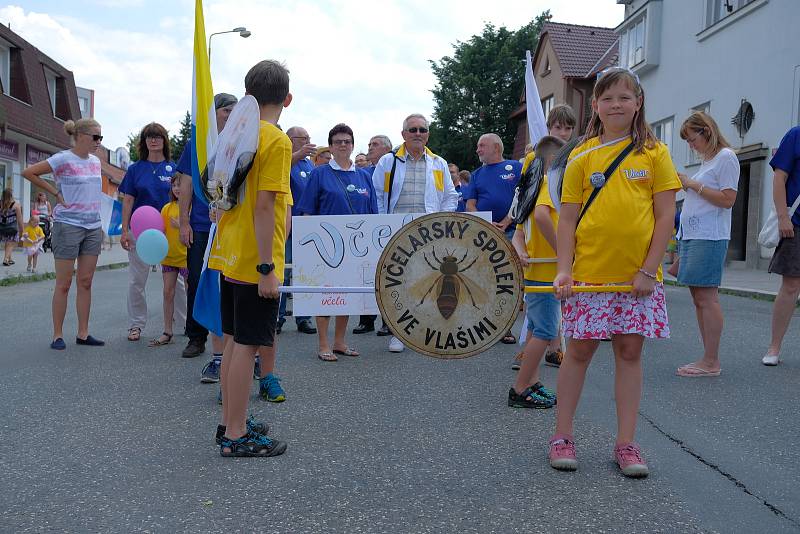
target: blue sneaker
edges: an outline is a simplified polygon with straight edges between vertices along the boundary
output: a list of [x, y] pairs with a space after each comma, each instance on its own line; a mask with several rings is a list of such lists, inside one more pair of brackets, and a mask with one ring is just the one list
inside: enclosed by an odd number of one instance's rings
[[258, 355], [255, 358], [254, 370], [253, 377], [254, 380], [259, 380], [261, 379], [260, 372], [261, 374], [260, 359]]
[[542, 382], [538, 382], [531, 386], [531, 389], [540, 396], [550, 401], [553, 405], [557, 404], [556, 394], [554, 391], [547, 388], [543, 386]]
[[261, 397], [270, 402], [274, 402], [276, 403], [285, 401], [285, 393], [280, 384], [280, 379], [270, 372], [267, 376], [260, 380], [259, 391]]
[[215, 383], [219, 382], [220, 369], [221, 365], [221, 360], [217, 358], [214, 358], [206, 364], [202, 370], [201, 375], [201, 383]]

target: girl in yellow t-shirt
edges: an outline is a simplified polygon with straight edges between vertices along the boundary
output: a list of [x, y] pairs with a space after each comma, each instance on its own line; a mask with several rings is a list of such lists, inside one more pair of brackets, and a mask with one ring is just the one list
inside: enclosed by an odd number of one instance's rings
[[[573, 421], [588, 366], [601, 340], [611, 339], [616, 365], [615, 393], [618, 428], [614, 457], [625, 476], [647, 477], [648, 468], [634, 439], [642, 385], [641, 355], [644, 338], [668, 338], [669, 331], [660, 264], [673, 224], [676, 192], [681, 186], [667, 148], [655, 138], [645, 119], [643, 90], [636, 75], [624, 68], [611, 68], [600, 74], [593, 91], [592, 114], [584, 141], [571, 152], [563, 178], [561, 206], [557, 236], [558, 271], [553, 283], [557, 296], [563, 300], [563, 330], [569, 342], [559, 373], [557, 385], [558, 397], [556, 432], [550, 441], [549, 460], [553, 468], [573, 471], [577, 466], [573, 436]], [[573, 292], [573, 285], [633, 285], [631, 292]], [[633, 149], [606, 180], [603, 174], [630, 143]], [[594, 188], [601, 188], [594, 201], [580, 217]]]
[[174, 302], [178, 275], [182, 276], [185, 282], [188, 277], [187, 262], [187, 247], [181, 243], [179, 233], [179, 215], [178, 198], [180, 194], [180, 174], [176, 174], [171, 178], [170, 201], [162, 208], [161, 213], [164, 222], [165, 232], [169, 246], [167, 254], [162, 262], [164, 331], [161, 335], [151, 340], [149, 346], [160, 346], [172, 343], [173, 333]]
[[45, 239], [44, 233], [42, 229], [39, 225], [39, 219], [38, 212], [34, 210], [31, 215], [24, 228], [22, 235], [23, 246], [27, 257], [27, 272], [35, 273], [37, 264], [38, 256], [42, 249], [42, 245]]

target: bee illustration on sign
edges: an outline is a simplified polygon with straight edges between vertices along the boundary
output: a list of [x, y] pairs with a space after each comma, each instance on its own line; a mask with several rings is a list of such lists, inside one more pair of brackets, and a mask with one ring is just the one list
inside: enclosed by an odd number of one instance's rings
[[473, 266], [477, 260], [477, 257], [470, 263], [464, 267], [459, 267], [467, 260], [468, 252], [459, 260], [455, 255], [455, 250], [451, 251], [445, 250], [445, 256], [441, 260], [437, 257], [435, 248], [431, 248], [433, 259], [438, 263], [438, 267], [433, 265], [424, 252], [423, 255], [424, 260], [435, 272], [425, 276], [411, 287], [412, 294], [417, 295], [422, 294], [417, 306], [422, 305], [431, 293], [436, 289], [436, 304], [437, 308], [444, 319], [449, 319], [452, 315], [463, 297], [468, 296], [472, 306], [478, 309], [488, 300], [486, 292], [467, 276], [462, 274]]

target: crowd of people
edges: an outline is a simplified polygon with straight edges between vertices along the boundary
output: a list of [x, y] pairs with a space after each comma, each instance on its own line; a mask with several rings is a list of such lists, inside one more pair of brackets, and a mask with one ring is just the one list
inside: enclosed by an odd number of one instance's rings
[[[649, 469], [634, 438], [642, 385], [641, 353], [645, 339], [667, 338], [670, 333], [661, 266], [674, 226], [677, 190], [686, 190], [678, 231], [677, 279], [691, 290], [703, 347], [702, 357], [677, 369], [679, 377], [714, 377], [721, 373], [719, 346], [724, 321], [718, 297], [739, 178], [739, 162], [711, 116], [696, 111], [683, 124], [679, 133], [703, 162], [692, 177], [677, 173], [666, 146], [657, 140], [645, 119], [644, 92], [635, 74], [621, 67], [600, 74], [592, 94], [592, 115], [584, 136], [576, 138], [577, 120], [569, 106], [556, 106], [547, 117], [548, 134], [527, 150], [522, 161], [506, 158], [502, 139], [491, 131], [479, 137], [475, 148], [482, 166], [469, 173], [430, 150], [428, 119], [413, 113], [403, 119], [399, 146], [382, 134], [370, 137], [367, 152], [352, 157], [357, 137], [350, 126], [338, 123], [329, 130], [326, 147], [314, 145], [305, 127], [293, 126], [284, 132], [278, 125], [282, 110], [292, 103], [287, 69], [277, 61], [261, 61], [246, 74], [244, 90], [260, 104], [259, 146], [237, 206], [216, 214], [196, 192], [191, 180], [191, 142], [176, 164], [171, 159], [167, 131], [157, 123], [147, 124], [140, 133], [139, 160], [129, 168], [119, 190], [124, 194], [121, 244], [129, 253], [128, 341], [139, 342], [147, 317], [145, 287], [151, 268], [138, 257], [131, 227], [132, 212], [147, 205], [161, 212], [170, 249], [162, 265], [164, 329], [149, 345], [171, 345], [176, 329], [184, 328], [189, 341], [181, 355], [189, 359], [204, 354], [210, 333], [213, 357], [203, 368], [200, 381], [220, 384], [222, 416], [215, 436], [222, 456], [276, 456], [286, 451], [286, 443], [267, 436], [269, 426], [247, 417], [250, 381], [255, 374], [262, 398], [278, 403], [287, 398], [275, 371], [276, 337], [286, 325], [286, 298], [277, 287], [291, 284], [291, 226], [292, 216], [491, 211], [492, 224], [504, 233], [525, 266], [525, 286], [553, 286], [553, 293], [530, 293], [525, 296], [526, 340], [511, 367], [519, 371], [507, 394], [509, 407], [557, 410], [555, 431], [549, 442], [549, 464], [560, 471], [577, 469], [573, 422], [588, 366], [601, 341], [611, 341], [616, 367], [615, 393], [618, 430], [613, 455], [625, 476], [646, 477]], [[100, 162], [93, 154], [102, 139], [100, 124], [90, 118], [64, 124], [74, 146], [24, 170], [23, 176], [58, 199], [54, 207], [37, 198], [36, 213], [52, 219], [52, 243], [57, 273], [53, 304], [53, 349], [64, 350], [63, 323], [72, 278], [77, 266], [78, 345], [102, 346], [104, 342], [88, 334], [92, 278], [100, 249]], [[800, 194], [800, 127], [785, 135], [771, 162], [774, 172], [774, 201], [782, 237], [769, 268], [784, 278], [774, 309], [771, 342], [762, 363], [777, 366], [782, 342], [800, 291], [800, 215], [786, 209]], [[318, 358], [326, 363], [361, 355], [347, 340], [348, 316], [334, 317], [334, 339], [329, 338], [330, 317], [293, 317], [298, 332], [318, 336]], [[213, 334], [192, 316], [211, 235], [215, 243], [206, 268], [220, 273], [220, 309], [223, 338]], [[37, 247], [43, 238], [35, 215], [23, 225], [20, 208], [7, 190], [0, 205], [0, 236], [7, 248], [24, 236], [26, 246]], [[214, 98], [218, 130], [222, 130], [237, 98], [223, 92]], [[559, 368], [556, 388], [547, 388], [538, 378], [541, 361]], [[558, 199], [545, 172], [565, 154]], [[401, 352], [406, 348], [384, 323], [376, 335], [389, 337], [388, 352]], [[375, 332], [377, 316], [362, 316], [352, 335]], [[507, 331], [501, 341], [517, 344], [515, 333]], [[603, 291], [580, 291], [584, 285], [607, 286]], [[617, 285], [631, 286], [631, 290], [614, 290]], [[40, 178], [52, 172], [53, 182]]]

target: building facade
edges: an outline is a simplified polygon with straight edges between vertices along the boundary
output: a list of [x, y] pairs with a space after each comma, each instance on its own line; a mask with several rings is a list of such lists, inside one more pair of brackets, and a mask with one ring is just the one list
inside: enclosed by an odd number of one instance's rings
[[[617, 63], [617, 36], [612, 28], [608, 28], [548, 22], [543, 25], [538, 45], [532, 58], [532, 66], [545, 117], [555, 105], [566, 104], [572, 107], [578, 120], [577, 129], [578, 133], [583, 133], [591, 115], [591, 97], [597, 72]], [[524, 90], [520, 98], [521, 105], [510, 115], [510, 120], [514, 121], [517, 131], [513, 153], [514, 158], [520, 158], [529, 140], [525, 94]]]
[[737, 199], [733, 213], [732, 232], [728, 260], [749, 267], [765, 267], [772, 252], [757, 245], [757, 235], [772, 206], [772, 173], [768, 161], [786, 131], [800, 122], [800, 56], [794, 39], [775, 36], [795, 36], [800, 26], [800, 2], [776, 0], [617, 0], [625, 6], [625, 19], [615, 30], [619, 38], [619, 64], [636, 72], [645, 90], [647, 118], [660, 138], [669, 146], [676, 168], [690, 176], [698, 170], [700, 161], [679, 136], [680, 126], [693, 110], [704, 110], [714, 118], [739, 158], [741, 169]]

